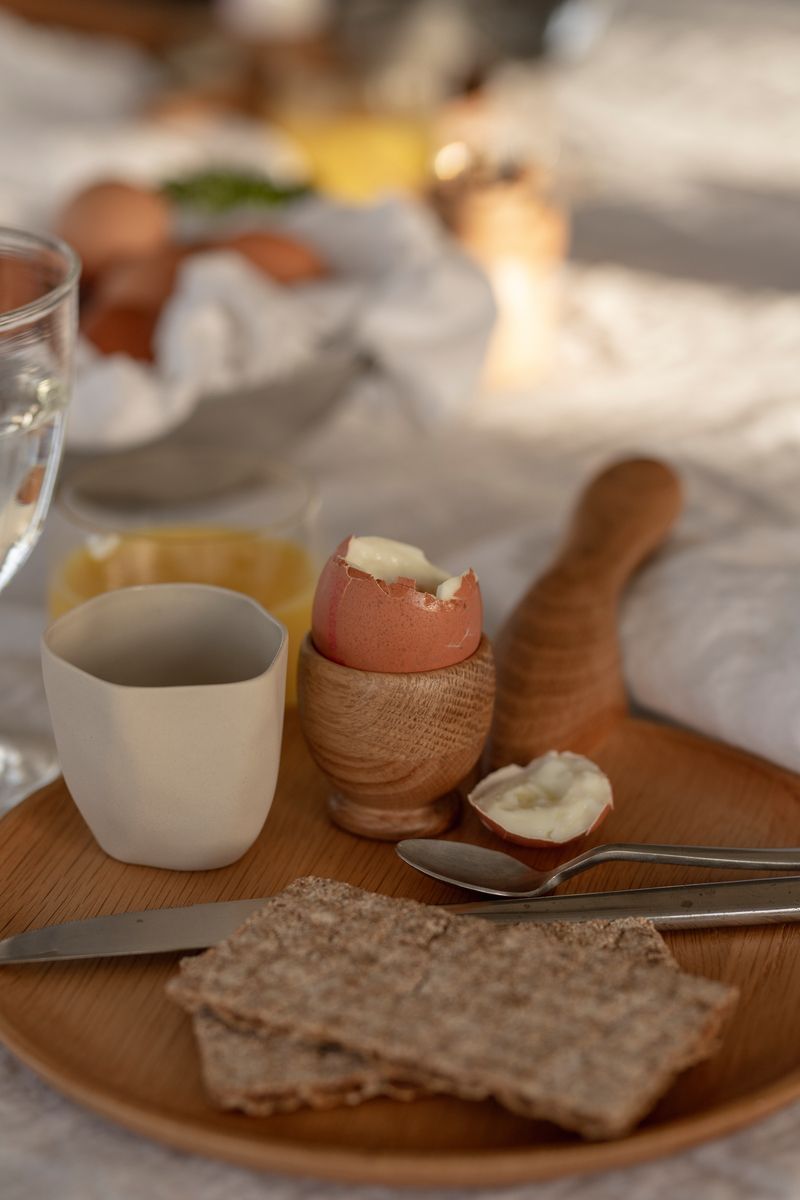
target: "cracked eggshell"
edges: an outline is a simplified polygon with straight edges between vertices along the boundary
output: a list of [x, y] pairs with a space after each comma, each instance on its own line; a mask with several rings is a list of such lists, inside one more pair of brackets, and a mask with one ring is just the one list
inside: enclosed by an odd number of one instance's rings
[[482, 601], [477, 577], [472, 570], [465, 572], [451, 599], [440, 599], [429, 592], [418, 590], [413, 579], [401, 577], [390, 584], [347, 562], [345, 558], [350, 541], [344, 540], [323, 567], [315, 594], [312, 613], [312, 637], [317, 650], [327, 658], [346, 666], [366, 671], [405, 673], [429, 671], [454, 665], [467, 659], [478, 649], [482, 631]]
[[[597, 828], [614, 808], [611, 782], [595, 763], [579, 754], [551, 751], [523, 767], [513, 763], [486, 776], [467, 796], [483, 825], [504, 840], [523, 846], [550, 849], [569, 845], [587, 836]], [[529, 787], [528, 797], [519, 798]]]

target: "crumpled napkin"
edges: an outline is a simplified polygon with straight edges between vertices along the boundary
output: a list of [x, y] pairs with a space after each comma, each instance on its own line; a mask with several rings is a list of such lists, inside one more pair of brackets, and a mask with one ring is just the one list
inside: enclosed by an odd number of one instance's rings
[[625, 601], [622, 628], [626, 673], [633, 694], [642, 706], [708, 735], [739, 746], [800, 772], [800, 623], [798, 619], [797, 582], [800, 577], [800, 552], [796, 528], [757, 524], [693, 546], [682, 540], [663, 553], [636, 578]]
[[314, 245], [332, 266], [331, 278], [286, 288], [271, 281], [233, 252], [217, 251], [193, 255], [181, 268], [175, 291], [162, 312], [156, 333], [154, 366], [115, 356], [102, 356], [82, 342], [67, 443], [79, 451], [118, 448], [152, 440], [181, 423], [203, 397], [229, 394], [285, 379], [312, 365], [325, 347], [346, 345], [376, 366], [391, 382], [390, 394], [418, 425], [450, 420], [464, 410], [476, 388], [494, 319], [494, 304], [489, 284], [479, 267], [443, 232], [427, 210], [399, 197], [368, 208], [351, 207], [316, 198], [298, 202], [268, 220], [270, 229], [284, 230]]
[[[153, 367], [116, 356], [103, 358], [84, 342], [79, 347], [77, 380], [67, 438], [70, 448], [92, 452], [144, 443], [165, 434], [188, 417], [202, 398], [267, 385], [317, 365], [326, 348], [346, 346], [375, 365], [388, 381], [387, 404], [399, 404], [419, 424], [450, 419], [465, 409], [475, 391], [495, 314], [490, 288], [482, 273], [420, 205], [396, 197], [370, 207], [349, 206], [313, 198], [275, 210], [234, 214], [227, 221], [182, 220], [187, 238], [229, 227], [284, 229], [316, 246], [334, 269], [331, 279], [283, 290], [237, 258], [203, 254], [186, 263], [157, 331], [156, 363]], [[209, 167], [261, 170], [287, 180], [297, 178], [298, 156], [283, 134], [263, 122], [225, 116], [210, 122], [158, 122], [137, 116], [159, 80], [159, 67], [144, 54], [111, 40], [51, 32], [0, 12], [0, 109], [14, 113], [14, 121], [0, 122], [0, 223], [47, 229], [68, 197], [98, 178], [121, 178], [147, 185]]]

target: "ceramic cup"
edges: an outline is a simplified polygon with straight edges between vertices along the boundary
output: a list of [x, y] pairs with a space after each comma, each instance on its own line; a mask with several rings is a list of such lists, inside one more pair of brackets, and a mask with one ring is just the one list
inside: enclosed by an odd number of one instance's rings
[[45, 688], [64, 778], [77, 806], [103, 850], [121, 861], [155, 867], [186, 870], [217, 868], [235, 861], [250, 847], [261, 830], [272, 803], [280, 758], [287, 651], [287, 630], [252, 599], [227, 589], [191, 584], [166, 584], [119, 589], [93, 598], [52, 624], [42, 637], [42, 657]]

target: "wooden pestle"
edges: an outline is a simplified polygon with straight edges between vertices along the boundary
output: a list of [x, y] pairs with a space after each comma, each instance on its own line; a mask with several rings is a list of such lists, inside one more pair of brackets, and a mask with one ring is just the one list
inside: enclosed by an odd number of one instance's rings
[[627, 710], [617, 626], [618, 603], [623, 589], [635, 569], [660, 545], [681, 510], [681, 488], [676, 474], [661, 461], [631, 458], [611, 466], [590, 483], [579, 502], [565, 542], [553, 566], [527, 592], [496, 639], [497, 684], [495, 712], [489, 755], [492, 769], [512, 763], [524, 764], [550, 749], [590, 752]]
[[390, 673], [363, 671], [338, 664], [318, 653], [309, 634], [301, 646], [298, 670], [298, 689], [301, 724], [312, 755], [335, 789], [327, 801], [331, 819], [350, 832], [388, 841], [413, 836], [433, 836], [446, 830], [458, 814], [460, 799], [455, 788], [471, 771], [481, 755], [490, 726], [494, 694], [494, 667], [491, 646], [485, 635], [471, 658], [443, 669], [411, 673]]

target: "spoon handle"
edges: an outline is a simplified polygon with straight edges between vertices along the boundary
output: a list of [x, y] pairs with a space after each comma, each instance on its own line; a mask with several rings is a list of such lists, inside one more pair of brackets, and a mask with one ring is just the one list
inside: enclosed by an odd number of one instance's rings
[[792, 870], [800, 868], [800, 848], [742, 848], [703, 846], [680, 846], [645, 844], [609, 844], [596, 847], [566, 863], [553, 874], [551, 882], [553, 886], [599, 863], [610, 861], [636, 861], [700, 867], [766, 870]]

